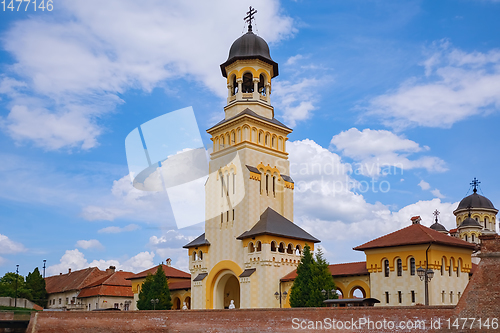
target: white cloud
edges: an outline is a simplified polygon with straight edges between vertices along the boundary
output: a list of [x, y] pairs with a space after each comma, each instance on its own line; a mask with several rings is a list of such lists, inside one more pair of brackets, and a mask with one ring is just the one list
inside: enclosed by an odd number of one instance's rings
[[61, 273], [67, 273], [69, 268], [70, 268], [74, 271], [90, 267], [97, 267], [102, 270], [104, 270], [110, 266], [115, 266], [117, 270], [131, 271], [136, 273], [152, 267], [154, 266], [153, 258], [155, 257], [155, 253], [146, 251], [127, 259], [118, 260], [114, 259], [105, 260], [101, 259], [94, 260], [89, 263], [83, 254], [77, 249], [72, 250], [67, 250], [60, 260], [60, 264], [53, 265], [48, 267], [47, 270], [48, 275], [55, 275]]
[[95, 239], [90, 239], [92, 240], [78, 240], [75, 245], [75, 247], [81, 248], [84, 249], [95, 249], [102, 250], [105, 248], [104, 247], [99, 241]]
[[300, 54], [296, 54], [298, 55], [292, 56], [286, 60], [285, 65], [293, 65], [297, 63], [297, 61], [298, 61], [304, 58], [304, 56]]
[[429, 186], [431, 185], [423, 180], [421, 180], [418, 185], [420, 187], [421, 187], [422, 190], [429, 190], [431, 186]]
[[[172, 216], [170, 209], [168, 209], [168, 197], [166, 192], [149, 192], [139, 190], [133, 187], [129, 175], [114, 181], [109, 195], [101, 197], [97, 200], [95, 204], [89, 204], [83, 208], [80, 215], [84, 218], [90, 221], [99, 220], [113, 221], [117, 219], [126, 217], [128, 220], [156, 222], [161, 222], [167, 224], [174, 224], [175, 222]], [[107, 232], [116, 231], [113, 227]]]
[[430, 172], [441, 172], [446, 171], [445, 162], [438, 157], [424, 156], [414, 159], [408, 159], [409, 155], [430, 150], [427, 146], [422, 147], [417, 143], [413, 141], [385, 130], [377, 130], [365, 129], [361, 132], [356, 128], [351, 128], [332, 137], [331, 144], [344, 155], [352, 159], [357, 162], [356, 168], [362, 174], [367, 175], [372, 177], [396, 172], [395, 169], [400, 169], [400, 172], [416, 168], [423, 168]]
[[130, 224], [124, 227], [111, 226], [103, 228], [99, 230], [98, 229], [98, 233], [117, 233], [133, 231], [139, 229], [139, 226], [135, 224]]
[[4, 235], [0, 234], [0, 254], [13, 254], [23, 252], [27, 251], [23, 244], [13, 241], [8, 237]]
[[[294, 221], [321, 240], [323, 245], [329, 252], [336, 253], [334, 247], [343, 242], [343, 246], [351, 247], [409, 225], [411, 216], [420, 215], [424, 225], [430, 226], [433, 221], [432, 212], [436, 209], [441, 210], [440, 222], [448, 228], [454, 228], [455, 218], [452, 212], [457, 207], [458, 203], [446, 203], [437, 198], [426, 201], [419, 201], [399, 209], [378, 202], [374, 203], [367, 202], [360, 188], [360, 183], [353, 179], [349, 165], [345, 164], [338, 155], [329, 151], [311, 140], [291, 141], [288, 146], [291, 166], [291, 175], [295, 182], [294, 199]], [[376, 182], [366, 190], [382, 192]], [[355, 254], [347, 253], [345, 258]]]
[[273, 87], [273, 93], [272, 97], [275, 98], [275, 103], [277, 108], [281, 109], [281, 116], [289, 127], [295, 127], [297, 122], [306, 120], [312, 118], [312, 113], [317, 107], [315, 106], [317, 94], [315, 90], [324, 80], [313, 78], [302, 78], [296, 81], [275, 81]]
[[434, 51], [423, 63], [425, 70], [425, 75], [420, 77], [412, 78], [402, 84], [395, 90], [372, 99], [367, 109], [367, 113], [382, 118], [385, 124], [399, 130], [412, 126], [420, 126], [449, 128], [455, 123], [475, 115], [485, 115], [500, 108], [500, 50], [491, 50], [485, 53], [477, 52], [468, 53], [452, 47], [449, 42], [445, 40], [434, 46]]
[[[226, 59], [228, 48], [241, 32], [241, 22], [226, 13], [246, 13], [247, 5], [241, 2], [225, 0], [202, 4], [189, 2], [151, 0], [146, 6], [131, 0], [125, 1], [112, 0], [106, 1], [89, 0], [83, 3], [71, 2], [60, 3], [56, 19], [36, 16], [15, 22], [2, 38], [3, 47], [16, 60], [8, 67], [0, 85], [0, 93], [7, 94], [10, 99], [10, 114], [3, 122], [3, 129], [17, 141], [30, 141], [46, 149], [57, 149], [69, 147], [88, 149], [97, 146], [97, 137], [103, 132], [98, 120], [102, 114], [112, 111], [121, 100], [118, 96], [129, 89], [141, 89], [149, 92], [155, 87], [167, 86], [166, 81], [186, 78], [202, 84], [222, 98], [227, 94], [219, 72], [219, 64]], [[259, 7], [259, 30], [269, 43], [276, 42], [293, 34], [292, 19], [283, 15], [278, 1], [256, 0], [255, 6]], [[40, 121], [44, 125], [37, 129], [32, 127], [35, 121]], [[98, 14], [89, 8], [99, 8]], [[46, 127], [55, 131], [39, 129]], [[77, 130], [66, 131], [64, 127]]]
[[445, 196], [441, 194], [441, 192], [437, 189], [435, 189], [430, 192], [436, 197], [441, 199], [445, 198]]

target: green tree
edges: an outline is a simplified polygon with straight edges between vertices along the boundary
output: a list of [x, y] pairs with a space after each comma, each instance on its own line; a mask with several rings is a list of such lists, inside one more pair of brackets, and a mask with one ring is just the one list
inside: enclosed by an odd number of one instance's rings
[[[172, 306], [171, 298], [167, 279], [161, 265], [159, 265], [157, 270], [154, 275], [149, 274], [142, 285], [141, 290], [139, 294], [139, 299], [137, 302], [137, 306], [139, 310], [150, 310], [154, 309], [161, 310], [170, 310]], [[158, 303], [154, 305], [151, 302], [152, 299], [158, 299]]]
[[32, 273], [28, 273], [28, 275], [26, 278], [26, 285], [25, 283], [27, 289], [31, 290], [32, 297], [30, 300], [35, 303], [43, 307], [47, 305], [47, 298], [46, 286], [45, 281], [39, 271], [37, 266]]
[[[335, 290], [335, 285], [328, 267], [328, 263], [324, 258], [321, 249], [317, 249], [316, 258], [313, 257], [308, 244], [306, 244], [303, 251], [303, 255], [297, 269], [297, 275], [291, 288], [290, 297], [290, 305], [293, 307], [322, 307], [326, 305], [322, 302], [327, 298], [328, 295], [323, 295], [322, 290], [328, 291]], [[335, 292], [332, 296], [330, 291], [330, 297], [338, 298]]]
[[26, 288], [24, 278], [23, 276], [12, 272], [7, 272], [0, 280], [0, 297], [9, 297], [16, 298], [16, 279], [17, 281], [17, 298], [22, 298], [31, 299], [32, 297], [30, 289]]

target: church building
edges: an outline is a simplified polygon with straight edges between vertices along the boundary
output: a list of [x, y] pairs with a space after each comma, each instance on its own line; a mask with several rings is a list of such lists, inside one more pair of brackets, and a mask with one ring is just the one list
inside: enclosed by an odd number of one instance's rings
[[271, 103], [272, 79], [278, 75], [278, 65], [271, 57], [268, 45], [265, 40], [253, 33], [251, 23], [254, 12], [251, 8], [248, 18], [248, 32], [232, 43], [227, 61], [220, 66], [223, 77], [227, 78], [228, 97], [225, 109], [225, 118], [207, 130], [213, 142], [213, 151], [210, 157], [209, 177], [205, 185], [206, 199], [205, 233], [185, 246], [189, 251], [191, 279], [191, 309], [202, 309], [245, 308], [271, 308], [280, 306], [280, 302], [275, 293], [280, 294], [280, 278], [295, 270], [301, 258], [302, 250], [307, 242], [312, 249], [319, 240], [293, 223], [293, 199], [294, 183], [290, 176], [288, 156], [286, 149], [287, 135], [293, 131], [274, 117], [274, 109]]

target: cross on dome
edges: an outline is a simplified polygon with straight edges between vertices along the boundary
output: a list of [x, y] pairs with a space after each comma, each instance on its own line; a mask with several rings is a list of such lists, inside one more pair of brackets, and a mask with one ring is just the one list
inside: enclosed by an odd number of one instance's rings
[[481, 182], [476, 179], [476, 177], [474, 177], [473, 181], [469, 184], [473, 186], [473, 192], [475, 193], [477, 192], [477, 188]]
[[435, 221], [437, 224], [438, 220], [438, 215], [440, 215], [440, 212], [436, 209], [433, 213], [433, 214], [435, 217]]
[[246, 13], [247, 15], [244, 19], [245, 22], [248, 22], [248, 32], [251, 32], [252, 30], [252, 20], [255, 18], [253, 17], [257, 12], [257, 10], [256, 10], [250, 6], [249, 9], [250, 10]]

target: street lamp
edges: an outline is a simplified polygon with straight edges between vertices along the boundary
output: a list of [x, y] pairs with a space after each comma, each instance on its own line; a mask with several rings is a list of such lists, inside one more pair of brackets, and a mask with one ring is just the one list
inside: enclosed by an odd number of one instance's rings
[[330, 298], [330, 293], [333, 295], [331, 296], [335, 295], [336, 291], [335, 289], [330, 290], [332, 291], [327, 291], [324, 289], [320, 292], [324, 295], [322, 296], [327, 296], [329, 300]]
[[46, 261], [44, 258], [43, 263], [43, 277], [45, 280], [45, 273], [46, 265]]
[[276, 291], [274, 295], [277, 300], [279, 299], [280, 303], [280, 309], [282, 306], [282, 300], [285, 301], [288, 294], [286, 291], [285, 291], [281, 293], [281, 290], [280, 292]]
[[417, 274], [419, 277], [421, 281], [425, 281], [425, 305], [428, 306], [429, 304], [428, 285], [429, 281], [430, 282], [434, 275], [434, 271], [431, 269], [427, 269], [427, 270], [421, 267], [420, 266], [417, 270]]
[[18, 273], [19, 273], [18, 271], [19, 265], [16, 265], [15, 287], [15, 306], [17, 309], [17, 304], [18, 288], [18, 275], [19, 277]]
[[155, 309], [156, 304], [160, 303], [159, 302], [159, 299], [151, 299], [151, 303], [152, 303], [154, 307], [154, 311]]

